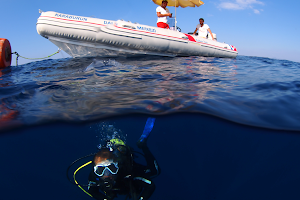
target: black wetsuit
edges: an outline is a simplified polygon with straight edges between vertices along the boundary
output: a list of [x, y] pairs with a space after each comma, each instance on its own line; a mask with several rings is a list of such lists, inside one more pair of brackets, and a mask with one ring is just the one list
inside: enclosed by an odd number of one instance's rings
[[145, 200], [149, 199], [155, 189], [155, 185], [151, 179], [151, 177], [158, 175], [160, 173], [160, 169], [154, 157], [146, 145], [141, 148], [144, 154], [147, 164], [147, 166], [142, 165], [133, 161], [131, 152], [121, 159], [123, 159], [123, 163], [119, 163], [119, 169], [116, 180], [115, 184], [112, 189], [106, 190], [103, 185], [103, 181], [92, 171], [89, 176], [89, 187], [88, 191], [94, 198], [98, 200], [102, 200], [106, 199], [110, 200], [114, 198], [118, 195], [129, 195], [130, 199], [137, 200], [141, 199]]

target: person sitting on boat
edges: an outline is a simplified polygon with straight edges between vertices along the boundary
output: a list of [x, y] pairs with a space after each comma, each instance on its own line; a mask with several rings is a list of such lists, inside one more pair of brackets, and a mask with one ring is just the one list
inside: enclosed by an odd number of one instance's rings
[[100, 150], [94, 157], [93, 162], [93, 169], [89, 176], [88, 192], [97, 200], [111, 200], [120, 195], [125, 195], [134, 200], [146, 200], [150, 198], [155, 189], [155, 185], [151, 179], [152, 178], [160, 173], [160, 169], [154, 157], [147, 146], [146, 141], [138, 142], [138, 146], [143, 152], [148, 166], [146, 166], [136, 163], [133, 159], [132, 149], [129, 146], [125, 145], [123, 141], [119, 139], [112, 139], [102, 148]]
[[207, 38], [207, 32], [209, 32], [211, 36], [212, 40], [214, 40], [213, 34], [212, 33], [208, 25], [206, 24], [204, 24], [204, 19], [202, 18], [199, 19], [199, 23], [196, 27], [195, 32], [194, 30], [193, 35], [195, 35], [198, 29], [198, 36], [205, 38]]
[[156, 8], [157, 18], [158, 16], [157, 23], [157, 27], [169, 29], [169, 25], [167, 23], [167, 17], [172, 17], [172, 15], [169, 10], [166, 6], [167, 6], [168, 2], [167, 0], [163, 0], [161, 6], [159, 6]]

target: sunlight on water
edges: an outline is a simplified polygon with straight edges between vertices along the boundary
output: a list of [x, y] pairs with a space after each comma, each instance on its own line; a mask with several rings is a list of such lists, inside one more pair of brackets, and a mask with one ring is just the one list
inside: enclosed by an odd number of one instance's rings
[[29, 125], [59, 120], [66, 121], [87, 121], [125, 114], [135, 113], [154, 114], [159, 115], [180, 112], [194, 112], [211, 114], [235, 122], [255, 126], [279, 129], [299, 130], [300, 112], [295, 108], [300, 106], [298, 101], [300, 89], [299, 75], [299, 63], [289, 61], [255, 57], [239, 56], [235, 59], [196, 57], [166, 58], [156, 57], [121, 58], [111, 59], [83, 58], [51, 60], [30, 63], [16, 67], [11, 67], [1, 70], [1, 76], [0, 85], [3, 117], [8, 116], [8, 122], [1, 126]]

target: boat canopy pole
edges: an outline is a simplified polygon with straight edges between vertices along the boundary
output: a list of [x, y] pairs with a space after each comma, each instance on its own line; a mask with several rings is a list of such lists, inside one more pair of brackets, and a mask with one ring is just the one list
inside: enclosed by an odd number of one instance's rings
[[177, 31], [176, 20], [176, 2], [178, 1], [175, 1], [175, 31]]

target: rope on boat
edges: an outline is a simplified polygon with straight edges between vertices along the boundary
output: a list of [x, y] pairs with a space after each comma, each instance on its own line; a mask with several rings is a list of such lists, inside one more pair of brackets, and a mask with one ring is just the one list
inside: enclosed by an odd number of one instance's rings
[[54, 53], [48, 56], [40, 58], [30, 58], [24, 57], [20, 55], [16, 52], [11, 53], [11, 54], [15, 54], [17, 56], [16, 59], [16, 66], [18, 66], [18, 58], [20, 57], [26, 59], [34, 60], [45, 59], [50, 57], [60, 52], [61, 50], [62, 49], [57, 49], [59, 50]]

